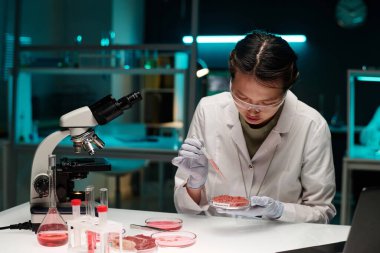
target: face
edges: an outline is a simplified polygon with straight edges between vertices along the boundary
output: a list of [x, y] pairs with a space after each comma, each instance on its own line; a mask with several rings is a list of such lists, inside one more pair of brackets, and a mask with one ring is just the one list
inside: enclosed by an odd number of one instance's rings
[[272, 81], [270, 87], [266, 86], [263, 82], [250, 75], [241, 73], [242, 72], [237, 71], [233, 80], [231, 80], [231, 94], [234, 100], [236, 106], [240, 114], [248, 124], [255, 125], [259, 125], [264, 124], [270, 120], [275, 114], [283, 103], [285, 98], [283, 90], [276, 87], [281, 87], [281, 85], [273, 85], [274, 83], [280, 81]]

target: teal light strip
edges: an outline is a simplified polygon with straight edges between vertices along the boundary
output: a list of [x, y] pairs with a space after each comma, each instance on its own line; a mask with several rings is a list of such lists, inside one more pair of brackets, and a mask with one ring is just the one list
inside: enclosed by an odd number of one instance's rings
[[357, 79], [359, 81], [376, 82], [380, 82], [380, 77], [376, 77], [364, 76], [358, 76]]
[[[244, 38], [244, 36], [197, 36], [197, 43], [235, 43]], [[280, 36], [285, 40], [290, 43], [302, 43], [306, 42], [307, 39], [305, 35], [278, 35]], [[193, 41], [193, 37], [191, 36], [184, 36], [183, 39], [183, 43], [187, 44], [191, 44]]]

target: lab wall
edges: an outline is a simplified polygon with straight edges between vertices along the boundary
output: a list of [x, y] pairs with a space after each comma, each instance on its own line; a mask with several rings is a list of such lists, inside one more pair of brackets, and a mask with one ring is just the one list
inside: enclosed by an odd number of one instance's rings
[[[303, 45], [302, 52], [298, 50], [300, 77], [299, 82], [292, 88], [297, 96], [306, 103], [322, 111], [327, 121], [330, 122], [335, 110], [335, 104], [339, 96], [342, 110], [341, 115], [346, 119], [346, 82], [347, 69], [361, 69], [363, 65], [369, 68], [380, 68], [380, 51], [377, 47], [380, 43], [380, 35], [377, 31], [380, 24], [380, 2], [375, 0], [366, 0], [368, 11], [367, 19], [363, 26], [351, 29], [340, 27], [335, 16], [337, 1], [323, 0], [304, 1], [300, 0], [284, 1], [280, 0], [258, 1], [246, 1], [242, 0], [226, 1], [209, 0], [199, 2], [199, 35], [242, 35], [254, 29], [260, 29], [279, 34], [303, 34], [307, 36], [307, 42]], [[182, 1], [146, 0], [146, 33], [146, 42], [181, 41], [182, 37], [190, 34], [189, 26], [191, 6]], [[202, 50], [201, 44], [199, 57], [204, 59], [212, 71], [226, 69], [230, 46], [221, 48], [217, 54], [212, 50]], [[178, 15], [178, 23], [172, 22], [173, 9], [182, 10]], [[376, 98], [369, 94], [371, 100]]]
[[[363, 26], [351, 29], [343, 28], [338, 25], [335, 16], [336, 1], [324, 0], [315, 0], [307, 1], [301, 0], [285, 1], [281, 0], [253, 1], [238, 0], [232, 1], [208, 0], [199, 2], [198, 33], [202, 35], [242, 35], [253, 29], [260, 29], [279, 34], [303, 34], [307, 36], [307, 43], [291, 45], [298, 54], [299, 60], [300, 79], [292, 89], [300, 99], [320, 111], [329, 123], [337, 109], [336, 104], [339, 100], [340, 113], [344, 124], [346, 119], [347, 69], [376, 68], [380, 68], [380, 34], [377, 29], [380, 24], [380, 2], [375, 0], [365, 0], [368, 7], [368, 18]], [[21, 35], [30, 36], [33, 44], [40, 45], [73, 45], [76, 41], [77, 36], [82, 35], [82, 44], [99, 44], [101, 39], [114, 27], [121, 29], [120, 25], [115, 26], [114, 22], [124, 22], [112, 16], [114, 4], [119, 1], [64, 0], [56, 1], [46, 0], [24, 1], [22, 3]], [[64, 112], [91, 103], [109, 92], [113, 87], [112, 79], [101, 75], [88, 82], [87, 77], [49, 76], [35, 76], [33, 91], [33, 113], [35, 117], [53, 118], [60, 115]], [[128, 34], [137, 34], [137, 41], [148, 43], [180, 43], [183, 36], [190, 34], [191, 10], [191, 0], [141, 0], [145, 5], [143, 13], [138, 11], [128, 13], [144, 16], [142, 25], [128, 28]], [[17, 170], [10, 170], [13, 182], [18, 186], [18, 195], [9, 195], [8, 204], [15, 205], [28, 200], [32, 153], [27, 155], [18, 161]], [[231, 46], [208, 48], [199, 44], [199, 55], [213, 72], [226, 72], [227, 61]], [[334, 158], [338, 181], [340, 184], [341, 162], [345, 152], [345, 133], [333, 133]], [[5, 93], [6, 83], [0, 83], [0, 131], [6, 128]], [[2, 35], [14, 21], [11, 14], [0, 17], [0, 31]], [[372, 92], [365, 95], [368, 101], [376, 101], [380, 95]], [[0, 0], [0, 8], [4, 6], [14, 2], [9, 0]], [[371, 115], [371, 111], [364, 108], [361, 113]], [[366, 103], [364, 99], [362, 108]]]

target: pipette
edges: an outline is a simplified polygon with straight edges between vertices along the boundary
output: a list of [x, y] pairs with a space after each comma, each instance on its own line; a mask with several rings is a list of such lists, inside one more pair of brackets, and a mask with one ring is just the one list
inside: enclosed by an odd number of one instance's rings
[[218, 166], [206, 150], [204, 146], [202, 146], [201, 150], [206, 157], [213, 168], [225, 181], [226, 179], [220, 170]]
[[[226, 179], [220, 170], [218, 166], [206, 150], [202, 142], [200, 141], [202, 143], [201, 150], [206, 157], [213, 168], [225, 181]], [[199, 139], [195, 136], [193, 134], [192, 138], [197, 139], [199, 142]]]

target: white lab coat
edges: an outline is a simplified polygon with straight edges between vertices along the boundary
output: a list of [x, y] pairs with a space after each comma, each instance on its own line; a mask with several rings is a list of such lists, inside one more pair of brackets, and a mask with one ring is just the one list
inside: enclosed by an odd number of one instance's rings
[[317, 111], [300, 101], [292, 92], [288, 91], [282, 112], [277, 123], [251, 160], [249, 156], [238, 115], [238, 111], [229, 92], [225, 92], [212, 96], [202, 98], [196, 109], [189, 129], [188, 136], [195, 136], [203, 141], [206, 149], [218, 165], [227, 180], [225, 181], [209, 166], [208, 178], [202, 193], [201, 201], [199, 205], [194, 202], [188, 194], [185, 185], [189, 176], [184, 170], [178, 169], [175, 178], [174, 202], [178, 212], [185, 213], [198, 214], [203, 212], [207, 215], [220, 215], [208, 203], [213, 196], [224, 194], [243, 196], [254, 196], [252, 195], [267, 196], [284, 203], [284, 211], [279, 220], [294, 222], [308, 222], [327, 223], [337, 214], [332, 202], [335, 192], [335, 178], [331, 142], [331, 135], [326, 121]]

